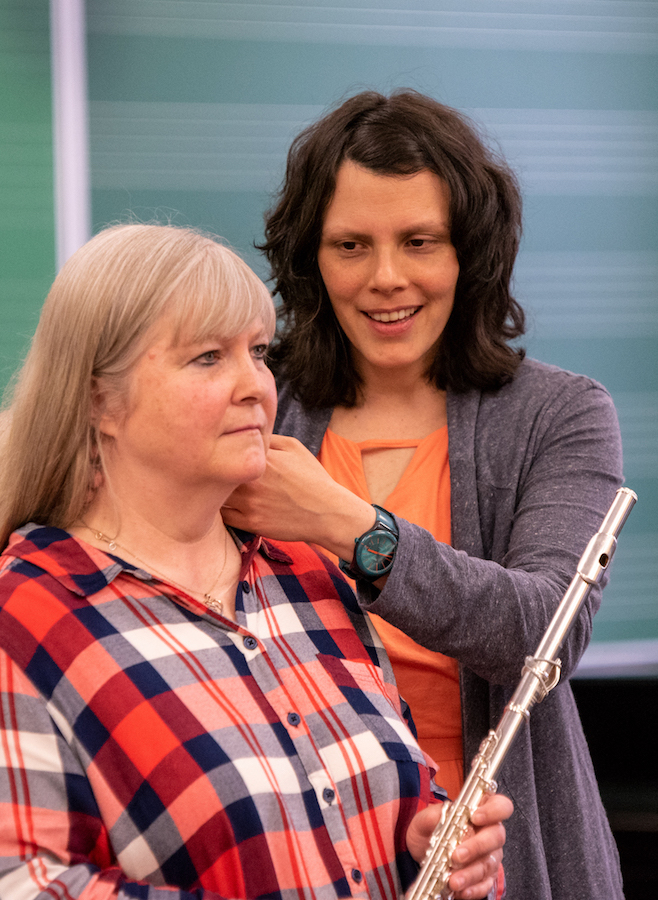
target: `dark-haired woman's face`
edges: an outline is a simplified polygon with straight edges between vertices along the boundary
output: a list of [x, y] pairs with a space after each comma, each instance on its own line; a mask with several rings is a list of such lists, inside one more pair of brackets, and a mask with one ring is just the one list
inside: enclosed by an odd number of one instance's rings
[[347, 160], [338, 170], [335, 193], [326, 211], [318, 257], [319, 268], [338, 321], [352, 345], [356, 367], [366, 380], [383, 369], [395, 369], [425, 374], [452, 310], [459, 268], [455, 249], [451, 242], [449, 222], [449, 195], [447, 187], [435, 174], [427, 170], [408, 176], [381, 175]]

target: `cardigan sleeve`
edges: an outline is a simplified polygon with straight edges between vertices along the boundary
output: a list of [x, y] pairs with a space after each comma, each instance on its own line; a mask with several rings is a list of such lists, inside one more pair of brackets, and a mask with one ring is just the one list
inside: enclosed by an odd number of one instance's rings
[[[518, 682], [525, 657], [535, 651], [567, 587], [576, 572], [577, 563], [592, 535], [596, 533], [621, 481], [621, 444], [616, 414], [609, 394], [592, 380], [563, 373], [566, 378], [548, 379], [552, 393], [522, 408], [522, 391], [517, 403], [482, 401], [477, 412], [473, 454], [475, 475], [470, 481], [450, 452], [454, 548], [436, 541], [429, 532], [400, 519], [400, 542], [394, 567], [382, 592], [362, 581], [357, 588], [362, 607], [384, 618], [424, 646], [454, 657], [488, 682], [511, 686]], [[574, 672], [591, 636], [593, 617], [601, 603], [601, 586], [594, 587], [560, 652], [565, 679]]]

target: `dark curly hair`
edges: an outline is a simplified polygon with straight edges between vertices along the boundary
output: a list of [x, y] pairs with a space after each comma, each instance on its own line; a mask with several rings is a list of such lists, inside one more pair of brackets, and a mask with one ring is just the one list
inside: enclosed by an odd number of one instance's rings
[[346, 101], [296, 137], [289, 151], [285, 180], [274, 207], [266, 214], [264, 251], [271, 265], [276, 294], [280, 295], [280, 331], [272, 350], [272, 366], [307, 408], [356, 405], [361, 381], [352, 359], [350, 344], [336, 320], [317, 262], [325, 211], [333, 196], [338, 168], [347, 159], [381, 175], [406, 175], [429, 169], [449, 187], [451, 236], [460, 266], [454, 306], [427, 375], [438, 388], [463, 391], [473, 387], [492, 390], [511, 379], [525, 352], [508, 343], [524, 333], [524, 312], [510, 293], [510, 281], [521, 234], [521, 200], [517, 180], [506, 164], [484, 145], [473, 124], [455, 110], [415, 91], [403, 90], [388, 97], [372, 91], [360, 93]]

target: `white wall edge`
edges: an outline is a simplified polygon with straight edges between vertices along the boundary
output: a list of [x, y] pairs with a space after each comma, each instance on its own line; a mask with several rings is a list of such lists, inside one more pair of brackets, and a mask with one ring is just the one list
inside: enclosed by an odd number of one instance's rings
[[658, 677], [658, 639], [607, 642], [593, 642], [587, 649], [574, 676], [578, 678]]
[[52, 79], [56, 260], [58, 269], [91, 235], [91, 200], [89, 154], [89, 120], [88, 111], [85, 10], [84, 0], [50, 0], [51, 63]]

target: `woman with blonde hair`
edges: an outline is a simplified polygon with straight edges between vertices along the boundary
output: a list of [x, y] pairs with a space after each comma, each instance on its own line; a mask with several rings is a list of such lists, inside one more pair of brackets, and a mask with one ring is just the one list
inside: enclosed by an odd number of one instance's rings
[[[42, 314], [32, 347], [14, 392], [10, 413], [12, 424], [11, 438], [3, 452], [4, 463], [0, 476], [3, 519], [0, 546], [4, 546], [12, 529], [36, 516], [63, 528], [82, 515], [99, 468], [103, 442], [98, 439], [98, 424], [93, 415], [101, 387], [105, 399], [121, 398], [127, 377], [143, 348], [139, 339], [166, 313], [171, 317], [174, 341], [193, 323], [191, 337], [194, 341], [215, 329], [229, 338], [260, 316], [269, 335], [274, 327], [272, 304], [263, 285], [232, 251], [196, 232], [155, 226], [129, 225], [105, 230], [76, 254], [75, 263], [65, 268], [55, 281]], [[227, 299], [221, 304], [214, 302], [217, 295]]]
[[[268, 290], [238, 257], [211, 238], [186, 229], [131, 224], [104, 230], [73, 256], [56, 278], [16, 387], [1, 448], [0, 665], [0, 897], [173, 898], [343, 897], [362, 892], [375, 898], [398, 898], [413, 879], [441, 807], [433, 797], [430, 764], [406, 726], [389, 664], [346, 584], [332, 564], [304, 544], [278, 544], [226, 528], [219, 510], [234, 488], [263, 474], [276, 406], [274, 382], [264, 360], [275, 322]], [[457, 849], [453, 886], [461, 898], [481, 896], [493, 888], [511, 803], [495, 796], [476, 813], [477, 831]]]

